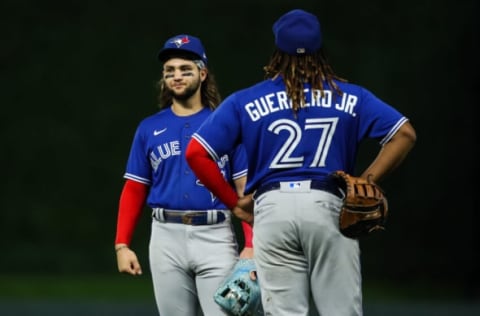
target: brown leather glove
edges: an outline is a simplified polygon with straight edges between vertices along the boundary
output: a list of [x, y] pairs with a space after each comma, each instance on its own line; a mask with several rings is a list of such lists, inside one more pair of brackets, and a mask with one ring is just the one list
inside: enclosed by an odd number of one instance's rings
[[388, 212], [388, 203], [384, 192], [379, 186], [369, 179], [352, 176], [340, 170], [332, 173], [332, 177], [336, 180], [339, 186], [344, 192], [345, 196], [343, 200], [343, 205], [340, 212], [339, 223], [340, 232], [350, 238], [357, 238], [367, 236], [375, 232], [384, 230]]

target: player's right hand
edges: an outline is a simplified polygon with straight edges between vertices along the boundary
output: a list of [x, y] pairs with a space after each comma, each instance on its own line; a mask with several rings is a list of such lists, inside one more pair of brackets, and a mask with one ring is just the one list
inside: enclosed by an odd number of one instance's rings
[[124, 248], [120, 249], [116, 252], [118, 269], [122, 273], [127, 273], [133, 275], [142, 275], [142, 270], [137, 257], [134, 251], [127, 247]]
[[253, 198], [253, 194], [249, 194], [242, 197], [241, 196], [237, 202], [237, 207], [238, 207], [245, 211], [245, 212], [253, 214], [254, 203]]
[[232, 211], [235, 216], [244, 221], [250, 224], [253, 224], [253, 218], [254, 220], [253, 211], [253, 206], [254, 204], [252, 194], [250, 194], [240, 198], [237, 202], [237, 204]]

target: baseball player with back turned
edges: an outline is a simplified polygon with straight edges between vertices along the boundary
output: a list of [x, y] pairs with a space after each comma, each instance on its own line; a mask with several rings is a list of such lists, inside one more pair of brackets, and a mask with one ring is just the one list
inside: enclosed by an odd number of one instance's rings
[[[238, 246], [230, 210], [197, 179], [186, 162], [184, 153], [192, 134], [220, 103], [220, 95], [212, 74], [207, 67], [208, 62], [203, 45], [197, 37], [181, 34], [168, 39], [159, 53], [158, 58], [163, 64], [162, 77], [158, 83], [160, 90], [159, 100], [161, 110], [141, 121], [137, 128], [131, 148], [124, 177], [126, 181], [120, 198], [115, 246], [119, 271], [135, 275], [143, 274], [135, 252], [129, 246], [142, 209], [146, 203], [152, 211], [152, 222], [149, 249], [149, 262], [153, 281], [155, 298], [160, 315], [183, 316], [194, 316], [202, 313], [206, 316], [225, 315], [221, 308], [212, 298], [216, 290], [231, 271], [239, 258], [253, 258], [252, 233], [250, 224], [242, 222], [245, 238], [245, 247], [239, 255]], [[246, 182], [247, 161], [243, 147], [237, 145], [217, 159], [215, 163], [232, 190], [235, 188], [239, 195], [243, 194]]]
[[[359, 243], [357, 239], [344, 237], [339, 230], [339, 215], [343, 196], [330, 176], [336, 170], [354, 173], [356, 155], [362, 140], [366, 138], [377, 139], [381, 147], [375, 159], [359, 176], [366, 179], [369, 174], [376, 183], [397, 167], [404, 160], [416, 141], [416, 132], [406, 117], [365, 88], [348, 82], [335, 75], [324, 54], [320, 25], [316, 16], [303, 10], [293, 10], [281, 16], [273, 25], [276, 49], [265, 69], [266, 79], [250, 87], [237, 91], [224, 100], [217, 110], [207, 119], [193, 136], [186, 153], [188, 162], [201, 181], [232, 210], [236, 216], [253, 222], [253, 242], [259, 283], [265, 315], [284, 316], [304, 316], [309, 314], [309, 297], [313, 299], [316, 310], [321, 316], [362, 316], [362, 292]], [[241, 143], [245, 145], [248, 161], [248, 173], [245, 197], [239, 199], [234, 191], [229, 189], [213, 160], [227, 153]], [[248, 212], [252, 207], [252, 197], [254, 214]]]

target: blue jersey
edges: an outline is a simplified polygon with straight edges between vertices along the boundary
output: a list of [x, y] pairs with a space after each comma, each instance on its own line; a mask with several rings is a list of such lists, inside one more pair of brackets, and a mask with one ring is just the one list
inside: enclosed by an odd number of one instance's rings
[[[187, 210], [228, 209], [200, 183], [187, 163], [185, 156], [185, 151], [193, 133], [197, 130], [203, 121], [213, 112], [208, 107], [191, 116], [178, 116], [169, 108], [143, 119], [137, 128], [131, 148], [124, 177], [151, 186], [146, 203], [151, 207], [160, 207], [172, 209]], [[234, 147], [219, 156], [217, 163], [225, 178], [233, 185], [233, 180], [247, 175], [247, 161], [243, 147]]]
[[305, 85], [306, 104], [295, 116], [285, 90], [285, 86], [282, 78], [278, 77], [274, 80], [266, 80], [250, 87], [236, 92], [226, 98], [219, 108], [205, 121], [193, 137], [201, 143], [212, 157], [220, 157], [239, 144], [244, 144], [248, 160], [248, 171], [246, 193], [252, 193], [259, 185], [279, 181], [314, 179], [321, 180], [334, 170], [342, 170], [353, 173], [359, 143], [366, 138], [377, 139], [381, 145], [387, 142], [407, 119], [395, 109], [378, 98], [361, 86], [348, 83], [336, 82], [343, 92], [341, 96], [330, 90], [326, 82], [323, 97], [311, 90], [309, 85]]

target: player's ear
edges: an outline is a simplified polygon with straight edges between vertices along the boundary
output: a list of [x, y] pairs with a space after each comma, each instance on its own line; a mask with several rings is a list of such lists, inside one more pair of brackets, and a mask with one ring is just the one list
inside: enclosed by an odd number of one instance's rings
[[208, 70], [205, 68], [201, 68], [200, 71], [200, 78], [202, 82], [206, 79], [208, 74]]

